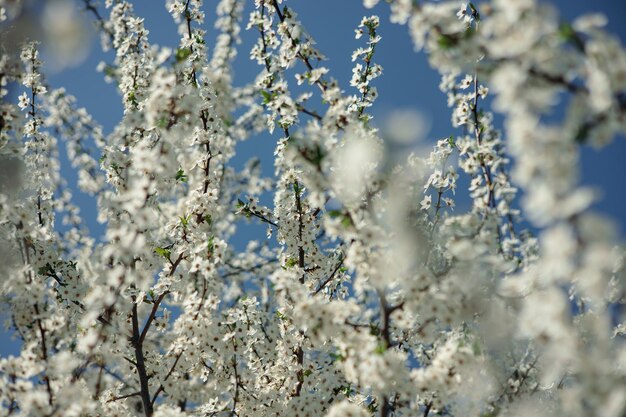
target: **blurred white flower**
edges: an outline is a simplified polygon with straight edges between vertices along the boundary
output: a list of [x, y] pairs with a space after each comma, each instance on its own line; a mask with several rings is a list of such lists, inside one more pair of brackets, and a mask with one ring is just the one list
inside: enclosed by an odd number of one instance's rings
[[48, 60], [53, 70], [57, 70], [78, 65], [84, 61], [88, 56], [91, 38], [91, 33], [85, 25], [85, 19], [81, 16], [76, 4], [70, 0], [53, 0], [46, 3], [41, 19], [41, 25], [45, 39], [46, 51], [48, 56]]
[[422, 140], [428, 133], [430, 129], [430, 122], [426, 116], [417, 110], [410, 108], [404, 109], [396, 109], [389, 114], [385, 121], [383, 130], [386, 137], [397, 143], [406, 144]]

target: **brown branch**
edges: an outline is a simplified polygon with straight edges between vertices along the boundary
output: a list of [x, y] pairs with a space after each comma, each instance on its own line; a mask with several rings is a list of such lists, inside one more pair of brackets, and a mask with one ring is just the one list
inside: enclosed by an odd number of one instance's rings
[[[176, 357], [174, 362], [172, 366], [168, 372], [163, 380], [163, 382], [167, 381], [172, 374], [183, 353], [182, 349]], [[153, 405], [156, 401], [160, 393], [164, 391], [164, 385], [160, 384], [159, 388], [158, 388], [153, 397], [151, 402]]]
[[85, 4], [85, 9], [93, 14], [101, 30], [106, 33], [109, 37], [112, 44], [114, 40], [114, 35], [110, 29], [106, 28], [104, 19], [99, 12], [96, 6], [92, 4], [90, 0], [82, 0]]
[[138, 392], [135, 392], [125, 395], [112, 398], [106, 402], [113, 402], [128, 398], [142, 394], [141, 393], [140, 391], [136, 391]]
[[153, 414], [153, 406], [149, 390], [148, 378], [143, 351], [142, 341], [140, 340], [137, 305], [135, 297], [133, 297], [132, 316], [132, 322], [133, 334], [131, 340], [132, 346], [134, 347], [136, 362], [136, 368], [138, 372], [140, 387], [140, 392], [144, 409], [144, 413], [146, 417], [151, 417]]
[[168, 291], [165, 291], [154, 301], [152, 309], [144, 327], [139, 337], [138, 343], [143, 344], [145, 338], [155, 317], [159, 307], [161, 303], [165, 297], [168, 293]]
[[[41, 342], [42, 355], [42, 359], [45, 363], [47, 368], [48, 359], [46, 337], [46, 333], [41, 320], [40, 315], [39, 309], [37, 303], [34, 306], [35, 313], [37, 318], [36, 319], [37, 326], [40, 334]], [[48, 403], [51, 407], [53, 404], [53, 395], [51, 387], [50, 380], [46, 372], [44, 371], [43, 381], [45, 383], [48, 396]]]
[[345, 259], [346, 258], [342, 256], [342, 257], [335, 267], [331, 274], [317, 289], [313, 294], [314, 295], [318, 294], [319, 292], [323, 290], [328, 283], [332, 280], [343, 264]]
[[[145, 338], [155, 317], [159, 307], [166, 295], [169, 294], [169, 291], [165, 291], [154, 301], [152, 309], [144, 327], [139, 338], [139, 344], [143, 344]], [[172, 276], [175, 272], [177, 268], [180, 263], [184, 258], [182, 251], [176, 260], [172, 264], [171, 268], [167, 276]]]
[[[390, 327], [390, 315], [396, 310], [401, 309], [404, 305], [404, 301], [394, 306], [389, 306], [384, 291], [379, 289], [377, 291], [380, 299], [381, 319], [380, 333], [383, 340], [383, 345], [385, 350], [392, 346]], [[393, 408], [387, 396], [383, 395], [382, 398], [382, 402], [379, 417], [388, 417], [392, 414]]]
[[301, 112], [310, 116], [316, 119], [321, 121], [322, 120], [322, 116], [316, 112], [308, 109], [303, 106], [300, 104], [296, 103], [296, 109]]
[[[309, 71], [313, 71], [314, 69], [313, 65], [310, 62], [309, 58], [302, 53], [300, 49], [295, 55], [302, 61]], [[285, 15], [281, 12], [280, 8], [277, 3], [276, 0], [272, 0], [272, 4], [278, 16], [281, 23], [284, 23], [286, 19]], [[315, 83], [320, 89], [322, 92], [326, 92], [327, 88], [325, 81], [316, 80]], [[288, 30], [285, 30], [286, 33], [291, 42], [291, 46], [294, 48], [296, 47], [296, 41]]]
[[423, 417], [428, 417], [429, 413], [430, 413], [432, 406], [432, 402], [428, 402], [430, 403], [426, 404], [423, 415]]
[[[298, 215], [298, 238], [299, 242], [298, 251], [298, 267], [304, 269], [305, 265], [305, 261], [304, 256], [305, 256], [304, 249], [302, 241], [303, 237], [303, 213], [301, 201], [300, 196], [300, 186], [296, 180], [293, 185], [294, 192], [295, 196], [296, 208]], [[300, 283], [304, 284], [304, 279], [305, 277], [303, 273], [300, 279]]]

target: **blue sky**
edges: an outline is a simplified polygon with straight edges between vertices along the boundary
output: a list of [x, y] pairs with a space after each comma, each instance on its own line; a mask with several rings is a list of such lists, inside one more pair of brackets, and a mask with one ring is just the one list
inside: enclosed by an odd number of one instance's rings
[[[291, 0], [286, 3], [297, 12], [306, 29], [317, 42], [317, 47], [329, 59], [325, 64], [344, 89], [350, 93], [349, 81], [353, 64], [350, 59], [352, 51], [363, 44], [363, 40], [354, 40], [354, 30], [364, 15], [377, 14], [381, 17], [380, 34], [383, 38], [377, 48], [375, 61], [383, 66], [383, 75], [373, 83], [379, 90], [379, 98], [372, 112], [376, 118], [382, 118], [392, 110], [412, 108], [421, 112], [431, 120], [431, 129], [428, 135], [429, 141], [455, 134], [450, 124], [450, 111], [446, 105], [446, 97], [438, 90], [439, 76], [428, 64], [425, 54], [414, 52], [406, 27], [389, 23], [387, 6], [383, 0], [373, 11], [365, 9], [360, 0]], [[69, 93], [77, 97], [79, 105], [85, 107], [104, 128], [106, 134], [110, 132], [123, 115], [120, 99], [114, 85], [105, 83], [101, 74], [95, 70], [99, 61], [112, 61], [112, 54], [105, 55], [100, 51], [97, 36], [93, 35], [90, 54], [81, 65], [49, 75], [48, 80], [52, 88], [65, 87]], [[608, 147], [601, 151], [585, 147], [582, 159], [582, 182], [603, 189], [603, 196], [596, 206], [597, 210], [612, 217], [617, 223], [622, 237], [626, 236], [626, 188], [623, 183], [626, 176], [626, 138], [619, 137]], [[622, 43], [626, 43], [626, 0], [598, 0], [591, 2], [583, 0], [560, 0], [554, 2], [565, 20], [571, 20], [585, 12], [602, 12], [609, 17], [608, 30], [621, 38]], [[177, 47], [179, 38], [176, 27], [163, 2], [156, 0], [137, 0], [135, 4], [136, 13], [145, 18], [145, 25], [150, 31], [149, 41], [164, 46]], [[253, 80], [260, 68], [247, 57], [250, 47], [258, 35], [256, 31], [242, 30], [243, 43], [234, 67], [236, 85], [241, 85]], [[279, 132], [272, 136], [266, 135], [254, 138], [240, 148], [241, 156], [234, 163], [239, 164], [252, 155], [261, 155], [267, 173], [272, 172], [271, 157]], [[93, 200], [76, 192], [76, 198], [89, 227], [98, 235], [103, 227], [95, 222], [95, 204]], [[215, 34], [211, 26], [214, 19], [213, 5], [216, 1], [206, 0], [207, 44], [211, 50]], [[8, 342], [7, 335], [0, 332], [0, 354], [16, 353], [17, 344]], [[65, 167], [63, 171], [71, 186], [75, 186], [75, 174]], [[248, 0], [247, 11], [253, 3]]]

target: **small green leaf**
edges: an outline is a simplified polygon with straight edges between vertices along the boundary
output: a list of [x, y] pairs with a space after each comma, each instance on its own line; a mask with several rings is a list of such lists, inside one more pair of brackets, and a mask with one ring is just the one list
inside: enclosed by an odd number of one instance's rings
[[369, 412], [374, 413], [378, 411], [378, 406], [375, 401], [373, 401], [369, 404], [368, 404], [367, 408]]
[[49, 263], [48, 263], [44, 266], [42, 266], [38, 268], [37, 272], [41, 275], [47, 275], [54, 272], [51, 267]]
[[261, 90], [261, 93], [263, 97], [263, 104], [267, 104], [271, 102], [272, 96], [270, 93], [264, 90]]
[[330, 210], [326, 213], [333, 219], [337, 218], [341, 218], [341, 225], [347, 228], [352, 227], [353, 223], [349, 215], [345, 214], [343, 211], [339, 210]]
[[477, 9], [473, 3], [471, 2], [469, 2], [469, 6], [473, 16], [475, 20], [480, 21], [480, 15]]
[[176, 181], [187, 182], [188, 178], [183, 169], [181, 168], [180, 167], [175, 176]]
[[374, 353], [380, 355], [384, 354], [384, 353], [386, 350], [386, 348], [384, 344], [378, 344], [374, 350]]
[[581, 51], [585, 51], [585, 46], [583, 41], [570, 23], [565, 22], [560, 25], [558, 31], [560, 37], [567, 42], [571, 42], [575, 47]]
[[116, 68], [110, 65], [106, 65], [104, 69], [104, 74], [109, 77], [111, 78], [115, 78], [116, 76]]
[[303, 374], [304, 374], [305, 377], [311, 376], [310, 375], [314, 372], [310, 369], [306, 369]]
[[186, 229], [188, 225], [189, 221], [189, 216], [179, 216], [179, 218], [184, 229]]
[[349, 396], [353, 394], [354, 392], [350, 385], [349, 384], [347, 385], [342, 385], [338, 387], [333, 390], [335, 393], [339, 393], [340, 392], [347, 396]]
[[298, 260], [295, 258], [290, 258], [285, 261], [285, 266], [289, 268], [290, 268], [298, 264]]
[[590, 131], [589, 125], [587, 124], [583, 124], [578, 130], [574, 139], [577, 143], [581, 144], [585, 143], [589, 135]]
[[571, 40], [576, 34], [576, 33], [573, 27], [569, 23], [563, 22], [559, 27], [558, 32], [561, 37], [565, 40]]
[[440, 35], [437, 41], [438, 45], [444, 50], [449, 49], [456, 45], [457, 41], [453, 37], [448, 35], [444, 34]]
[[336, 218], [343, 215], [342, 211], [338, 210], [330, 210], [326, 213], [332, 218]]
[[351, 227], [353, 224], [353, 223], [350, 217], [346, 215], [345, 214], [341, 221], [342, 226], [346, 227], [347, 228]]
[[183, 61], [191, 55], [191, 50], [188, 48], [180, 48], [178, 49], [177, 49], [175, 57], [177, 62], [181, 62]]
[[166, 117], [162, 117], [158, 119], [157, 123], [157, 127], [163, 129], [167, 128], [168, 126], [168, 120]]
[[211, 236], [208, 240], [207, 245], [207, 249], [210, 255], [211, 254], [212, 254], [214, 250], [214, 236]]
[[171, 254], [171, 250], [165, 248], [157, 247], [154, 250], [154, 252], [158, 255], [167, 259], [169, 259]]
[[128, 96], [128, 101], [132, 104], [136, 106], [138, 103], [136, 96], [135, 91], [131, 91]]

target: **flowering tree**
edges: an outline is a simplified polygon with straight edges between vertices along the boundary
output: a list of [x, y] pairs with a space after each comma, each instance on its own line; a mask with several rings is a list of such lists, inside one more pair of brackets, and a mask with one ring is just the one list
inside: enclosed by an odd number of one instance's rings
[[[25, 172], [0, 188], [0, 241], [4, 243], [1, 287], [12, 330], [21, 341], [21, 354], [0, 359], [0, 416], [382, 416], [623, 416], [626, 410], [626, 360], [622, 306], [626, 300], [623, 255], [607, 220], [588, 211], [596, 194], [577, 184], [580, 144], [605, 145], [618, 133], [626, 133], [626, 53], [618, 41], [603, 31], [604, 17], [593, 14], [561, 25], [552, 7], [532, 0], [494, 0], [475, 5], [449, 1], [388, 0], [392, 22], [407, 25], [416, 49], [425, 52], [442, 77], [441, 88], [452, 110], [450, 137], [438, 140], [429, 156], [392, 159], [368, 112], [378, 96], [372, 81], [382, 74], [375, 55], [380, 40], [378, 16], [364, 17], [355, 33], [364, 46], [353, 53], [352, 93], [345, 93], [323, 65], [323, 56], [284, 0], [255, 0], [253, 12], [243, 20], [243, 0], [221, 0], [217, 6], [218, 39], [207, 48], [202, 0], [167, 0], [167, 8], [179, 26], [180, 46], [176, 51], [151, 45], [148, 32], [128, 1], [107, 0], [104, 7], [82, 0], [101, 32], [103, 49], [115, 51], [115, 59], [101, 68], [121, 93], [125, 116], [106, 138], [98, 124], [62, 89], [49, 89], [42, 74], [37, 42], [25, 42], [17, 53], [6, 47], [0, 58], [0, 154], [5, 175]], [[60, 173], [59, 143], [64, 141], [82, 190], [98, 200], [98, 220], [107, 226], [102, 241], [90, 237]], [[232, 163], [236, 143], [263, 132], [276, 139], [274, 177], [264, 177], [256, 160], [237, 171]], [[230, 68], [237, 51], [241, 24], [259, 36], [249, 56], [260, 65], [256, 81], [240, 88], [233, 85]], [[246, 221], [265, 224], [268, 232], [238, 252], [229, 242]], [[470, 178], [471, 210], [454, 211], [459, 174]], [[22, 3], [0, 0], [0, 18], [10, 24]], [[566, 102], [562, 120], [545, 122], [558, 97]], [[504, 133], [494, 127], [490, 105], [504, 116]], [[17, 103], [6, 101], [9, 87], [23, 90]], [[525, 218], [538, 232], [538, 238], [523, 228]], [[519, 189], [524, 192], [520, 210], [513, 204]], [[364, 0], [365, 7], [375, 7], [378, 0]], [[271, 206], [260, 203], [270, 194]]]

